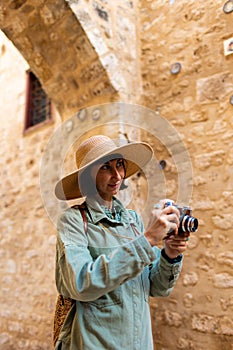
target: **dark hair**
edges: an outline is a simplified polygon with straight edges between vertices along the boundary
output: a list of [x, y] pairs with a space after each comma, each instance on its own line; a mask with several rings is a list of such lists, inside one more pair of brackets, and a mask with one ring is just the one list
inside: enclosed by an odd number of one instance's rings
[[[78, 179], [79, 183], [80, 193], [81, 191], [82, 196], [92, 196], [96, 194], [97, 192], [96, 184], [93, 180], [92, 176], [91, 175], [91, 169], [94, 165], [99, 164], [103, 164], [109, 161], [116, 159], [123, 159], [124, 177], [125, 179], [126, 171], [127, 161], [123, 158], [121, 154], [111, 154], [100, 159], [91, 165], [81, 172]], [[126, 188], [126, 186], [123, 180], [122, 186], [121, 184], [120, 190]]]
[[91, 167], [87, 167], [84, 171], [80, 173], [79, 178], [79, 186], [82, 196], [93, 195], [97, 193], [96, 185], [93, 180], [91, 176]]

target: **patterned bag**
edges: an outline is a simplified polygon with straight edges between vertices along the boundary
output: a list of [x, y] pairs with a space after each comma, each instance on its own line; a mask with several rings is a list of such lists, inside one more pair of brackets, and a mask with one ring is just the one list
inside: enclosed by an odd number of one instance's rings
[[[54, 318], [53, 339], [54, 348], [55, 346], [57, 341], [62, 327], [65, 320], [68, 314], [75, 302], [75, 300], [68, 298], [65, 297], [59, 294], [57, 297]], [[74, 208], [78, 208], [80, 211], [83, 219], [85, 234], [87, 231], [87, 220], [85, 212], [85, 208], [86, 208], [85, 204], [80, 204], [82, 205], [76, 205], [72, 207]]]
[[63, 324], [70, 310], [75, 302], [75, 300], [63, 297], [63, 296], [59, 294], [57, 298], [55, 311], [54, 320], [53, 339], [53, 343], [55, 348], [55, 346], [57, 341]]

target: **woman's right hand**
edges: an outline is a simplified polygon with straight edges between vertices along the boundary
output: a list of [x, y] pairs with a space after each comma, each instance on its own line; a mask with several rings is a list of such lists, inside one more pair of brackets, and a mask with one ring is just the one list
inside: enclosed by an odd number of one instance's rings
[[152, 210], [148, 225], [144, 234], [145, 238], [147, 239], [151, 246], [154, 246], [161, 242], [165, 238], [166, 238], [169, 233], [173, 231], [173, 235], [177, 236], [178, 232], [179, 220], [180, 215], [179, 211], [176, 207], [171, 205], [164, 207], [165, 203], [169, 201], [170, 202], [174, 202], [169, 199], [165, 199], [160, 201], [158, 206]]

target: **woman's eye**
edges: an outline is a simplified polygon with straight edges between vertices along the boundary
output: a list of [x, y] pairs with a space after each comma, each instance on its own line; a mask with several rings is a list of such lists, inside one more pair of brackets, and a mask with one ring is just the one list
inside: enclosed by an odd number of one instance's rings
[[108, 170], [110, 166], [106, 164], [104, 165], [102, 165], [100, 169], [103, 170]]
[[[108, 170], [112, 170], [112, 167], [113, 165], [106, 163], [107, 164], [103, 164], [100, 168], [100, 170], [104, 171]], [[116, 162], [116, 168], [121, 168], [125, 165], [124, 164], [123, 160], [120, 160]]]
[[122, 167], [123, 165], [123, 161], [121, 160], [117, 162], [117, 167]]

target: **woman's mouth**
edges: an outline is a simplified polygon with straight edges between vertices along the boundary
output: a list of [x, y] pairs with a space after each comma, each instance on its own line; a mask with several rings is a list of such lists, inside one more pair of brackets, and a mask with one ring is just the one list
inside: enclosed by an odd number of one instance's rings
[[118, 183], [116, 184], [109, 184], [108, 186], [112, 189], [118, 189], [119, 185]]

